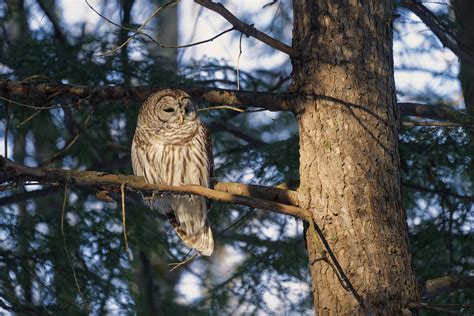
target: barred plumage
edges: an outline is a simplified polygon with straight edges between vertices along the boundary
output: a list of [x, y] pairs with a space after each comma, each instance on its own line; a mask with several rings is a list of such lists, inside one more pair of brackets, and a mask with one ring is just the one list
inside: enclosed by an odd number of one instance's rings
[[[172, 90], [164, 90], [150, 96], [141, 107], [139, 114], [131, 151], [132, 165], [135, 175], [143, 176], [148, 183], [165, 184], [169, 185], [196, 184], [209, 187], [213, 164], [210, 136], [207, 129], [199, 119], [193, 106], [189, 95], [182, 91]], [[167, 216], [178, 235], [188, 247], [194, 248], [203, 255], [211, 256], [213, 249], [213, 238], [211, 229], [207, 222], [207, 212], [208, 208], [205, 198], [197, 196], [171, 195], [165, 197], [155, 196], [143, 199], [150, 207], [158, 209]]]

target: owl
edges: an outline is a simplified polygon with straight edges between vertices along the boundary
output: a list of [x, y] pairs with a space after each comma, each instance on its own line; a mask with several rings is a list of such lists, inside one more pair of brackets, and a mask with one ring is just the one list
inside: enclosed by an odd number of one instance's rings
[[[131, 154], [132, 165], [134, 174], [138, 176], [143, 176], [146, 182], [152, 184], [180, 185], [191, 184], [209, 187], [211, 174], [213, 170], [213, 161], [210, 135], [207, 129], [197, 116], [196, 111], [189, 95], [182, 91], [168, 89], [152, 94], [140, 108], [137, 125], [133, 139]], [[196, 249], [201, 255], [210, 256], [213, 251], [214, 244], [212, 231], [207, 221], [208, 206], [205, 198], [197, 196], [181, 195], [164, 195], [155, 194], [150, 197], [144, 197], [144, 201], [153, 209], [158, 209], [167, 216], [174, 229], [186, 246]]]

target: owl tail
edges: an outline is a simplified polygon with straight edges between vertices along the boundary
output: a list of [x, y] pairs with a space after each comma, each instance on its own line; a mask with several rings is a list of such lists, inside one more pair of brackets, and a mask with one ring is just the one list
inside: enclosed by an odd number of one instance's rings
[[183, 225], [179, 224], [176, 218], [171, 212], [167, 214], [169, 221], [175, 230], [177, 234], [187, 247], [196, 249], [200, 254], [206, 256], [210, 256], [213, 252], [214, 244], [212, 231], [210, 227], [206, 221], [203, 227], [196, 233], [192, 234], [188, 233]]
[[212, 231], [209, 225], [206, 223], [201, 233], [193, 235], [179, 234], [184, 231], [180, 230], [176, 230], [178, 235], [189, 248], [193, 248], [197, 250], [201, 255], [206, 256], [210, 256], [213, 252], [214, 244]]

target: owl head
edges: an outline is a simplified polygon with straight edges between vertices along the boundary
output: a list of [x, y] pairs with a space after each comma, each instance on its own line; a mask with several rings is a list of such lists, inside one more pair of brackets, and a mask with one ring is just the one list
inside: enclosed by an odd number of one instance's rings
[[175, 125], [188, 125], [197, 119], [196, 111], [190, 97], [185, 91], [166, 89], [153, 94], [145, 101], [140, 110], [138, 120], [138, 126], [155, 125], [159, 125], [161, 128], [164, 124], [168, 126]]

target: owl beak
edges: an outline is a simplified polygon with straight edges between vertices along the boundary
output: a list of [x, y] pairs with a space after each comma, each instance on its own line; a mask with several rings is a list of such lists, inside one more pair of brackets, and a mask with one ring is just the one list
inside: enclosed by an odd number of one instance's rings
[[182, 114], [180, 112], [179, 116], [180, 124], [182, 125], [184, 122], [184, 118]]

